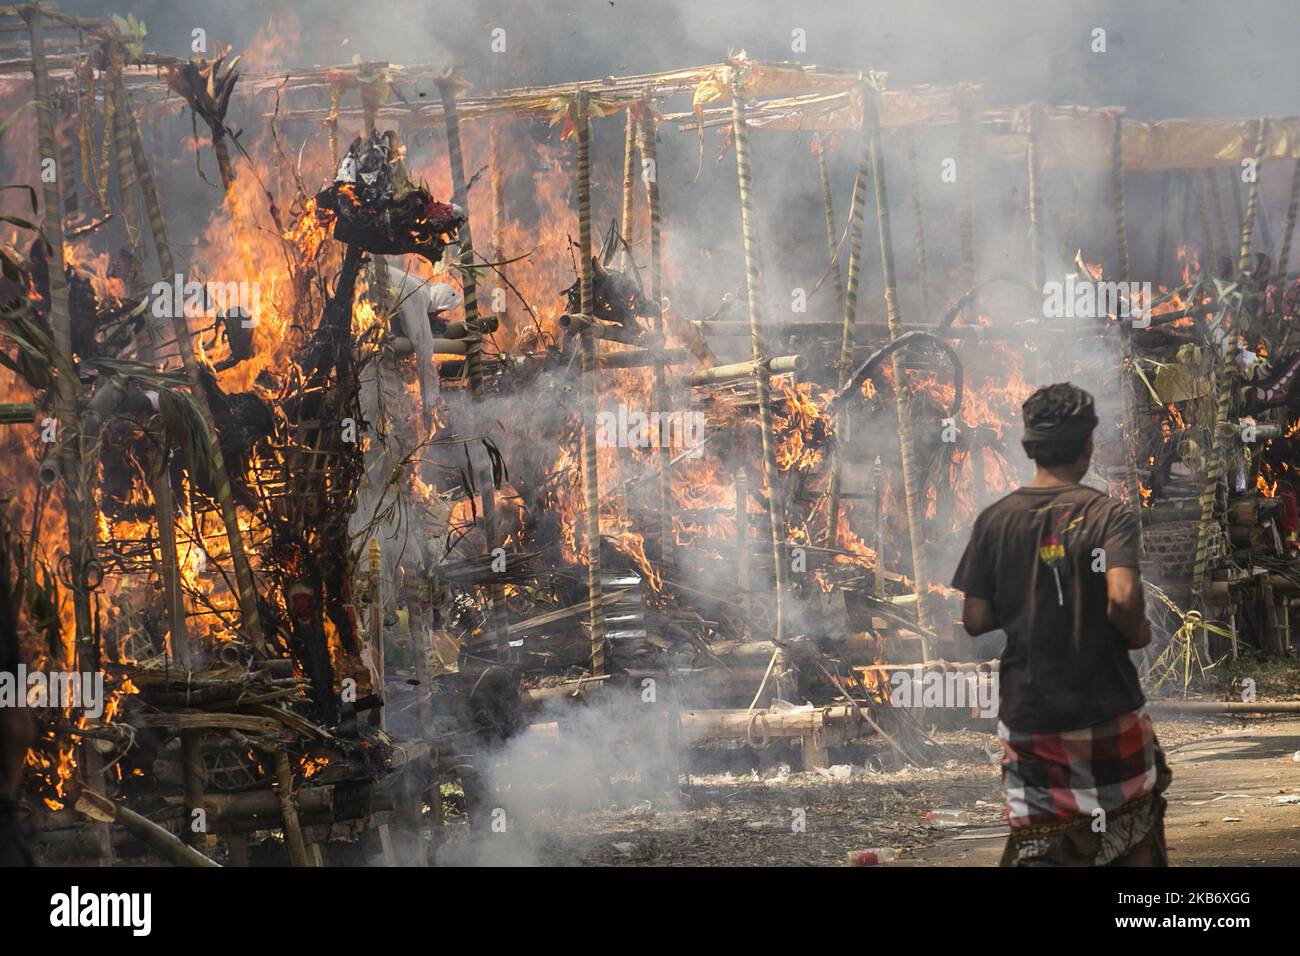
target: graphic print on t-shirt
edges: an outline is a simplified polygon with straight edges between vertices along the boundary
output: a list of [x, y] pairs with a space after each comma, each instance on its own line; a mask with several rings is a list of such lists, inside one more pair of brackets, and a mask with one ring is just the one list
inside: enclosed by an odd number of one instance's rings
[[1071, 535], [1081, 529], [1083, 520], [1082, 515], [1074, 516], [1073, 509], [1067, 506], [1062, 509], [1056, 505], [1050, 504], [1035, 511], [1045, 511], [1050, 514], [1053, 510], [1062, 510], [1041, 537], [1038, 544], [1038, 558], [1052, 572], [1056, 587], [1059, 605], [1064, 607], [1063, 577], [1068, 576], [1068, 565], [1066, 561], [1066, 546]]

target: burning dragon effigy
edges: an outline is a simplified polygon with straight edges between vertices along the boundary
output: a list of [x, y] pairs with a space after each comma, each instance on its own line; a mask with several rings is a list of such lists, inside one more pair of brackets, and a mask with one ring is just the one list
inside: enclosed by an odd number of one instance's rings
[[[1033, 382], [1080, 379], [1104, 397], [1097, 474], [1141, 516], [1164, 632], [1146, 670], [1158, 685], [1247, 645], [1285, 655], [1290, 595], [1300, 588], [1296, 507], [1300, 345], [1290, 340], [1297, 293], [1287, 274], [1297, 203], [1291, 202], [1280, 258], [1270, 263], [1257, 179], [1231, 232], [1220, 211], [1216, 165], [1148, 140], [1179, 135], [1083, 108], [986, 110], [971, 87], [889, 90], [882, 75], [749, 60], [666, 73], [478, 94], [447, 70], [372, 63], [296, 70], [225, 52], [186, 61], [149, 53], [135, 19], [89, 23], [38, 10], [27, 17], [31, 79], [0, 81], [6, 176], [31, 209], [0, 216], [4, 491], [0, 610], [27, 674], [78, 674], [100, 698], [67, 684], [41, 705], [22, 790], [45, 859], [165, 859], [180, 865], [435, 861], [453, 815], [473, 831], [490, 826], [502, 759], [513, 740], [563, 738], [573, 714], [594, 708], [609, 741], [626, 743], [643, 790], [677, 797], [684, 750], [713, 740], [786, 748], [808, 768], [825, 766], [830, 748], [867, 737], [897, 761], [922, 765], [938, 753], [921, 710], [891, 701], [900, 670], [920, 665], [988, 684], [999, 664], [955, 627], [952, 540], [980, 508], [1020, 480], [1013, 421]], [[962, 179], [952, 269], [926, 237], [915, 138], [955, 134], [961, 161], [1012, 162], [1029, 187], [1014, 215], [1028, 241], [1025, 274], [979, 272], [975, 187]], [[737, 163], [738, 222], [708, 224], [741, 235], [719, 286], [697, 275], [711, 249], [677, 249], [661, 200], [660, 147], [673, 126], [699, 134], [716, 126]], [[826, 237], [778, 266], [805, 273], [788, 312], [776, 294], [750, 138], [787, 131], [820, 182]], [[1182, 175], [1184, 204], [1201, 212], [1205, 236], [1172, 249], [1162, 219], [1154, 283], [1131, 282], [1124, 193], [1127, 176]], [[188, 148], [217, 157], [219, 201], [190, 245], [171, 239], [181, 217], [162, 101], [178, 95], [192, 116]], [[1084, 259], [1076, 158], [1104, 153], [1116, 249], [1105, 269]], [[1296, 159], [1298, 120], [1227, 121], [1200, 134], [1243, 143], [1257, 162]], [[906, 162], [917, 261], [896, 262], [889, 189]], [[1076, 184], [1060, 236], [1049, 243], [1043, 184], [1063, 172]], [[829, 155], [842, 138], [854, 176], [846, 223], [837, 224]], [[596, 130], [617, 114], [626, 121], [623, 157], [600, 153]], [[53, 151], [67, 167], [55, 180], [33, 173]], [[44, 56], [49, 34], [63, 35], [56, 64]]]

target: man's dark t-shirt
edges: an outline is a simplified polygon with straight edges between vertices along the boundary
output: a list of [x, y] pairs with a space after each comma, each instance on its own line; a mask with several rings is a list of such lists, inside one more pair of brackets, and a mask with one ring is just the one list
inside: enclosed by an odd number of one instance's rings
[[1144, 699], [1124, 639], [1108, 620], [1105, 568], [1139, 567], [1139, 521], [1130, 509], [1092, 488], [1076, 484], [1042, 488], [1020, 488], [980, 513], [951, 585], [969, 596], [991, 600], [998, 625], [1008, 634], [1000, 666], [1000, 721], [1020, 732], [1054, 732], [1086, 728], [1142, 706]]

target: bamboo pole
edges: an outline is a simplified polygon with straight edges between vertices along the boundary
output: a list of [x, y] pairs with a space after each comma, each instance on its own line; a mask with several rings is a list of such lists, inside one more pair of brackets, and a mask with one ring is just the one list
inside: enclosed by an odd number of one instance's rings
[[[505, 260], [507, 214], [505, 202], [504, 167], [501, 150], [502, 128], [505, 120], [494, 122], [490, 134], [490, 177], [492, 212], [494, 257], [498, 261]], [[492, 322], [503, 321], [508, 319], [506, 275], [506, 265], [497, 266], [501, 300], [500, 316], [494, 316]], [[489, 329], [481, 316], [484, 331], [495, 331], [495, 326]]]
[[[383, 603], [381, 549], [377, 538], [371, 537], [368, 549], [370, 603], [368, 627], [370, 634], [371, 652], [379, 685], [371, 689], [378, 697], [386, 705], [385, 665], [385, 651], [383, 627], [384, 610]], [[382, 731], [387, 729], [387, 707], [382, 705], [378, 710], [378, 725]], [[415, 647], [415, 653], [422, 653], [422, 648]]]
[[[642, 100], [643, 108], [639, 126], [640, 153], [643, 161], [643, 174], [650, 225], [650, 297], [656, 308], [653, 320], [653, 331], [663, 342], [666, 332], [663, 304], [663, 233], [657, 158], [657, 122], [648, 90]], [[658, 493], [660, 530], [660, 561], [665, 568], [672, 568], [675, 543], [672, 524], [671, 455], [666, 433], [666, 416], [661, 416], [660, 425]], [[657, 409], [665, 413], [671, 413], [671, 399], [668, 388], [667, 361], [654, 364], [654, 392]]]
[[[1122, 323], [1119, 330], [1121, 354], [1119, 387], [1123, 409], [1123, 434], [1124, 460], [1122, 476], [1125, 502], [1139, 520], [1139, 535], [1141, 527], [1139, 510], [1141, 502], [1136, 463], [1138, 453], [1137, 442], [1136, 405], [1133, 380], [1132, 323]], [[1113, 221], [1115, 236], [1118, 280], [1122, 287], [1126, 287], [1130, 277], [1130, 265], [1127, 232], [1122, 143], [1122, 115], [1115, 111], [1113, 118], [1110, 177]]]
[[827, 235], [828, 259], [838, 312], [843, 315], [845, 307], [845, 297], [844, 280], [838, 257], [839, 236], [836, 229], [830, 176], [826, 144], [818, 134], [814, 140], [822, 198], [824, 218]]
[[757, 225], [752, 195], [752, 174], [742, 81], [734, 65], [731, 71], [733, 129], [739, 188], [754, 374], [760, 415], [764, 481], [768, 498], [775, 580], [774, 640], [780, 642], [784, 636], [784, 620], [783, 607], [786, 584], [784, 545], [785, 518], [776, 462], [770, 391], [770, 373], [766, 364], [767, 355], [761, 329], [764, 313], [761, 264]]
[[273, 762], [276, 781], [276, 791], [281, 809], [286, 849], [293, 867], [307, 867], [311, 865], [305, 845], [296, 801], [293, 790], [293, 781], [287, 751], [282, 747], [274, 752]]
[[[477, 296], [477, 283], [473, 268], [473, 248], [467, 186], [460, 134], [459, 117], [456, 102], [456, 82], [450, 74], [439, 78], [438, 85], [443, 107], [450, 168], [455, 202], [464, 212], [465, 220], [458, 233], [464, 312], [467, 333], [463, 341], [467, 344], [466, 370], [471, 392], [476, 402], [481, 403], [484, 397], [481, 357], [482, 353], [482, 335]], [[486, 552], [490, 554], [498, 545], [498, 535], [495, 488], [493, 477], [489, 468], [480, 478], [481, 496]], [[503, 583], [495, 575], [489, 587], [491, 618], [490, 630], [497, 645], [497, 652], [502, 653], [501, 640], [504, 630], [505, 600]]]
[[332, 176], [339, 163], [338, 148], [339, 104], [341, 93], [340, 84], [334, 83], [330, 85], [330, 111], [324, 122], [327, 129], [328, 151], [331, 165], [328, 173]]
[[216, 868], [220, 865], [183, 842], [167, 830], [138, 813], [92, 791], [82, 791], [73, 808], [79, 813], [101, 824], [116, 823], [167, 858], [173, 865]]
[[[202, 383], [201, 372], [188, 322], [183, 314], [170, 316], [174, 335], [193, 398], [206, 427], [217, 499], [230, 550], [243, 628], [249, 633], [260, 653], [267, 650], [261, 622], [255, 583], [238, 524], [238, 516], [214, 418]], [[129, 95], [120, 86], [115, 92], [117, 100], [116, 108], [125, 115], [136, 172], [136, 178], [144, 200], [161, 272], [165, 281], [174, 281], [177, 271], [150, 168], [147, 161], [139, 128], [130, 112]]]
[[[626, 118], [622, 186], [619, 231], [624, 243], [630, 243], [633, 225], [635, 169], [637, 145], [637, 122], [633, 111], [630, 107], [625, 110]], [[628, 255], [625, 245], [620, 254], [621, 268], [627, 269]]]
[[1027, 163], [1029, 234], [1035, 288], [1044, 289], [1046, 282], [1045, 264], [1041, 230], [1042, 210], [1042, 196], [1039, 148], [1039, 123], [1040, 109], [1037, 103], [1031, 103], [1028, 108]]
[[[918, 483], [918, 472], [910, 424], [908, 398], [903, 364], [896, 349], [891, 358], [901, 457], [902, 474], [911, 549], [914, 584], [918, 598], [916, 607], [918, 628], [927, 629], [929, 616], [924, 597], [928, 580], [926, 570], [924, 528], [924, 503]], [[902, 322], [897, 293], [892, 235], [882, 144], [879, 110], [880, 89], [873, 84], [866, 101], [872, 179], [874, 183], [878, 231], [881, 250], [885, 305], [891, 338], [902, 334]], [[930, 657], [926, 637], [921, 636], [923, 656]]]
[[921, 184], [921, 177], [917, 151], [915, 129], [908, 125], [905, 129], [907, 159], [909, 170], [911, 208], [915, 233], [915, 250], [921, 305], [922, 316], [928, 321], [930, 317], [930, 294]]
[[[590, 608], [591, 672], [597, 677], [605, 673], [604, 628], [601, 571], [601, 546], [599, 500], [599, 479], [596, 437], [596, 420], [598, 408], [598, 377], [595, 334], [591, 322], [584, 322], [580, 331], [583, 381], [582, 400], [581, 458], [585, 503], [585, 519], [588, 556], [587, 571]], [[580, 306], [583, 316], [591, 316], [594, 307], [593, 290], [590, 158], [589, 92], [578, 88], [574, 101], [574, 119], [577, 144], [577, 199], [579, 226], [579, 270]]]
[[[144, 252], [142, 232], [143, 226], [136, 190], [137, 186], [127, 127], [127, 118], [118, 110], [112, 110], [110, 123], [115, 152], [119, 199], [122, 212], [125, 244], [131, 259], [128, 289], [131, 294], [139, 293], [142, 281]], [[116, 90], [121, 82], [122, 54], [118, 42], [108, 42], [105, 48], [104, 84], [107, 98], [111, 101], [116, 98]], [[151, 332], [153, 327], [146, 316], [146, 331]]]
[[1267, 118], [1259, 118], [1253, 159], [1254, 165], [1254, 175], [1249, 188], [1244, 212], [1242, 218], [1238, 260], [1238, 272], [1253, 272], [1251, 260], [1252, 256], [1253, 235], [1260, 206], [1258, 199], [1267, 130]]
[[[853, 358], [854, 334], [861, 281], [861, 267], [867, 186], [871, 168], [870, 133], [864, 128], [862, 150], [854, 182], [849, 219], [849, 251], [847, 267], [847, 280], [842, 299], [841, 322], [841, 345], [837, 366], [837, 387], [843, 388], [851, 371]], [[827, 502], [827, 527], [824, 545], [832, 549], [837, 543], [842, 484], [842, 455], [837, 445], [832, 451], [831, 468]], [[835, 429], [841, 441], [847, 441], [848, 416], [844, 411], [836, 415]], [[864, 86], [863, 93], [864, 103], [870, 94]]]
[[1278, 272], [1281, 277], [1281, 285], [1285, 289], [1287, 282], [1292, 243], [1298, 212], [1300, 212], [1300, 159], [1297, 159], [1294, 167], [1288, 209], [1285, 223], [1283, 240], [1278, 260], [1277, 267]]

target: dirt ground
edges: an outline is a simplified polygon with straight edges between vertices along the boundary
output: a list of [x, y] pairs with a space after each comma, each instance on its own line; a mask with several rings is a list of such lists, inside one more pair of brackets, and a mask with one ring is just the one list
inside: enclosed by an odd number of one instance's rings
[[[664, 797], [592, 809], [551, 806], [516, 817], [506, 831], [471, 844], [462, 825], [451, 824], [444, 862], [633, 866], [843, 866], [848, 851], [877, 847], [894, 848], [901, 866], [991, 866], [996, 864], [1005, 838], [995, 740], [985, 733], [953, 731], [934, 734], [945, 751], [931, 768], [889, 768], [891, 755], [868, 747], [832, 755], [842, 761], [826, 771], [801, 773], [779, 765], [767, 770], [693, 774], [678, 807]], [[1293, 865], [1300, 862], [1300, 718], [1189, 718], [1156, 719], [1157, 732], [1174, 772], [1167, 829], [1171, 860], [1176, 865]], [[941, 830], [926, 822], [926, 811], [943, 808], [966, 811], [969, 824]]]

